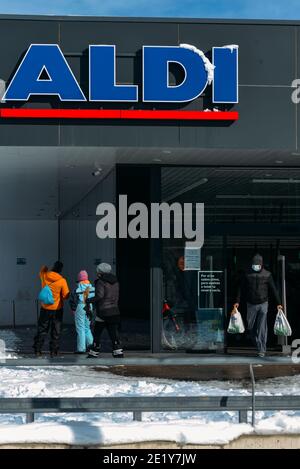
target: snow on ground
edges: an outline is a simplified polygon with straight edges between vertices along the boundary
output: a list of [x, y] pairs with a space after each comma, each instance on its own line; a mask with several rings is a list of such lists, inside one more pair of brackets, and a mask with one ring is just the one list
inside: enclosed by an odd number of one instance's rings
[[59, 444], [87, 445], [106, 444], [121, 444], [150, 441], [174, 441], [180, 444], [225, 444], [243, 434], [248, 434], [253, 432], [251, 426], [243, 424], [239, 425], [231, 425], [225, 422], [213, 423], [209, 427], [201, 422], [189, 422], [180, 420], [171, 424], [166, 422], [154, 423], [141, 423], [129, 422], [126, 424], [118, 424], [114, 423], [98, 425], [88, 423], [76, 422], [69, 424], [38, 423], [21, 426], [19, 425], [9, 425], [4, 429], [0, 427], [0, 441], [2, 444], [19, 443], [44, 443], [49, 442]]
[[19, 340], [14, 332], [15, 331], [8, 330], [4, 330], [6, 331], [1, 331], [0, 336], [0, 360], [4, 358], [16, 358], [17, 356], [14, 352], [14, 350], [17, 350], [19, 344]]
[[[117, 444], [144, 441], [175, 441], [180, 444], [225, 444], [242, 434], [248, 434], [254, 431], [250, 425], [238, 424], [238, 416], [236, 412], [175, 412], [143, 413], [143, 422], [132, 422], [132, 413], [104, 413], [48, 414], [36, 415], [35, 423], [24, 425], [25, 415], [0, 415], [0, 444], [31, 443], [88, 444]], [[117, 376], [107, 371], [97, 371], [89, 367], [29, 367], [7, 368], [5, 366], [0, 369], [0, 397], [85, 397], [118, 396], [185, 396], [210, 395], [251, 395], [251, 386], [249, 381], [210, 381], [188, 382], [149, 378], [137, 378]], [[300, 412], [256, 412], [257, 423], [256, 432], [265, 434], [276, 433], [300, 433]], [[300, 395], [300, 376], [268, 379], [257, 383], [256, 392], [261, 395]], [[6, 350], [2, 350], [2, 358], [12, 356], [16, 345], [14, 336], [9, 334], [5, 336]]]
[[[45, 443], [49, 442], [67, 444], [118, 444], [139, 441], [175, 441], [181, 444], [189, 443], [194, 444], [226, 443], [242, 434], [254, 432], [250, 425], [238, 424], [237, 412], [203, 412], [199, 413], [189, 412], [176, 412], [143, 413], [143, 422], [133, 422], [131, 413], [50, 414], [36, 415], [36, 423], [24, 425], [24, 415], [0, 415], [0, 443]], [[132, 378], [116, 376], [106, 371], [96, 371], [88, 367], [65, 367], [37, 368], [23, 367], [13, 369], [2, 367], [0, 371], [0, 397], [78, 397], [151, 395], [162, 396], [233, 395], [249, 395], [251, 391], [250, 383], [233, 381], [212, 381], [190, 382], [143, 378]], [[257, 433], [300, 433], [300, 412], [257, 412]], [[269, 379], [257, 382], [257, 391], [260, 395], [300, 394], [300, 377], [295, 377]]]

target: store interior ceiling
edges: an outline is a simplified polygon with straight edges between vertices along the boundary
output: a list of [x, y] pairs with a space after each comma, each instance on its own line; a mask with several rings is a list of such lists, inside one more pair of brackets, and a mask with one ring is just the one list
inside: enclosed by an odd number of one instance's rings
[[180, 201], [182, 203], [194, 202], [201, 202], [205, 204], [205, 222], [214, 224], [223, 223], [232, 224], [253, 223], [257, 224], [266, 223], [273, 224], [300, 223], [300, 168], [286, 168], [282, 167], [264, 168], [215, 168], [175, 167], [162, 169], [162, 200], [170, 202]]
[[[254, 186], [266, 191], [267, 195], [275, 192], [267, 183], [253, 182], [254, 179], [276, 178], [288, 180], [292, 178], [300, 180], [300, 153], [280, 150], [269, 150], [174, 148], [90, 147], [1, 147], [0, 148], [0, 219], [54, 219], [64, 216], [98, 184], [102, 181], [116, 164], [140, 164], [168, 166], [168, 171], [162, 170], [162, 199], [191, 198], [205, 202], [209, 205], [213, 201], [220, 206], [239, 205], [262, 202], [252, 197], [238, 200], [240, 195], [256, 196], [252, 192]], [[295, 192], [300, 190], [300, 183], [277, 183], [276, 194], [285, 196], [288, 187]], [[289, 206], [293, 205], [293, 198], [288, 198]], [[205, 170], [195, 166], [206, 166]], [[233, 180], [236, 182], [233, 193]], [[256, 192], [259, 197], [262, 192]]]

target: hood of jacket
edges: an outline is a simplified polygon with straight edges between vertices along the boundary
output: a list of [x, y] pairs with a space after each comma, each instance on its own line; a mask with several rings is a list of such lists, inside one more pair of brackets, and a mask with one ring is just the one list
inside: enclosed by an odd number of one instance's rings
[[57, 281], [63, 279], [62, 275], [59, 274], [55, 272], [51, 271], [46, 271], [48, 272], [43, 273], [43, 277], [46, 283], [52, 283]]
[[113, 285], [114, 284], [118, 282], [117, 277], [113, 274], [109, 273], [107, 274], [103, 274], [95, 281], [101, 280], [108, 283]]

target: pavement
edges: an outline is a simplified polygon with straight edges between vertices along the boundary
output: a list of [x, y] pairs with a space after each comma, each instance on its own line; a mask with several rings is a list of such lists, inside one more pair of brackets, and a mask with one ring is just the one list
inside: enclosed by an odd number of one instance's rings
[[5, 345], [9, 352], [17, 358], [8, 359], [0, 358], [0, 366], [10, 367], [21, 366], [90, 366], [101, 370], [108, 366], [111, 372], [125, 376], [137, 376], [176, 379], [180, 380], [239, 379], [249, 379], [250, 365], [253, 367], [256, 379], [280, 376], [287, 376], [300, 374], [300, 358], [298, 364], [289, 356], [285, 356], [278, 352], [272, 351], [263, 358], [258, 357], [255, 351], [250, 349], [244, 351], [240, 350], [229, 349], [229, 353], [191, 353], [171, 351], [157, 354], [146, 351], [129, 350], [125, 347], [125, 357], [121, 359], [113, 358], [110, 352], [110, 345], [108, 337], [104, 337], [103, 352], [99, 358], [89, 358], [85, 355], [75, 355], [74, 351], [76, 347], [76, 334], [73, 326], [64, 326], [61, 341], [63, 349], [58, 357], [50, 358], [47, 342], [45, 345], [45, 350], [42, 358], [35, 358], [32, 352], [32, 346], [35, 329], [31, 327], [0, 330], [0, 339], [5, 337]]

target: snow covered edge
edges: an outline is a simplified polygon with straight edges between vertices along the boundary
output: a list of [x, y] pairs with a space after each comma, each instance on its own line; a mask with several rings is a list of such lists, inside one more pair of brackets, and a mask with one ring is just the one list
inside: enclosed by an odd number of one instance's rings
[[230, 424], [226, 422], [219, 422], [209, 425], [194, 421], [190, 423], [179, 421], [159, 423], [153, 422], [132, 422], [124, 424], [110, 423], [98, 425], [75, 421], [66, 423], [37, 423], [18, 425], [6, 425], [0, 427], [0, 445], [13, 444], [56, 444], [79, 445], [99, 445], [122, 444], [138, 443], [155, 441], [174, 442], [181, 445], [192, 444], [206, 445], [211, 444], [227, 444], [240, 436], [253, 433], [253, 428], [246, 424]]
[[[180, 43], [179, 46], [180, 47], [187, 49], [192, 51], [201, 57], [204, 63], [205, 70], [207, 71], [207, 76], [208, 84], [211, 84], [213, 80], [214, 76], [214, 71], [215, 67], [206, 56], [203, 51], [194, 46], [190, 44], [184, 43]], [[225, 45], [220, 47], [223, 48], [230, 49], [231, 53], [239, 48], [239, 46], [235, 44], [231, 44], [229, 45]]]
[[214, 69], [215, 67], [205, 55], [203, 51], [199, 49], [192, 45], [184, 43], [182, 43], [178, 46], [192, 51], [201, 57], [204, 63], [205, 70], [207, 71], [207, 78], [208, 84], [211, 84], [213, 80], [214, 74]]

